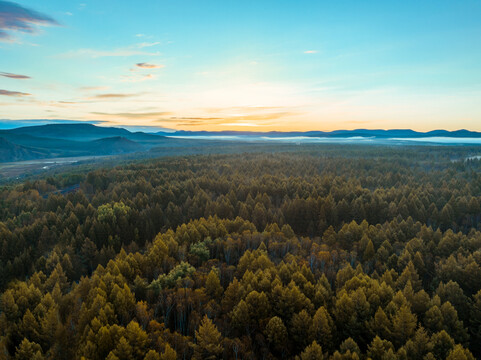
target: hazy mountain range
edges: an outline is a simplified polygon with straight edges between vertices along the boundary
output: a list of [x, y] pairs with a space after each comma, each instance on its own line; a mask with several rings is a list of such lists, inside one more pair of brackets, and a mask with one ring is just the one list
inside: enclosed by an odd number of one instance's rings
[[156, 134], [167, 136], [207, 136], [211, 135], [238, 136], [253, 136], [276, 137], [321, 137], [332, 138], [341, 137], [345, 138], [352, 137], [396, 138], [415, 138], [430, 137], [481, 138], [481, 132], [477, 132], [466, 130], [446, 131], [448, 130], [435, 130], [427, 132], [419, 132], [408, 129], [378, 130], [360, 129], [354, 130], [337, 130], [329, 132], [319, 131], [295, 132], [253, 132], [231, 131], [210, 132], [208, 131], [187, 131], [165, 132], [159, 132]]
[[428, 132], [417, 132], [413, 130], [369, 130], [365, 129], [351, 130], [338, 130], [330, 132], [315, 131], [303, 132], [250, 132], [228, 131], [215, 132], [201, 131], [192, 132], [188, 131], [160, 132], [154, 133], [134, 132], [121, 128], [96, 126], [92, 124], [80, 124], [53, 124], [23, 127], [6, 130], [0, 130], [0, 162], [7, 162], [56, 157], [115, 155], [139, 152], [154, 151], [158, 148], [167, 149], [171, 148], [196, 147], [215, 144], [222, 147], [218, 139], [223, 137], [229, 140], [254, 141], [260, 142], [276, 139], [294, 139], [298, 138], [311, 139], [377, 139], [382, 142], [390, 139], [407, 140], [429, 138], [481, 139], [481, 132], [474, 132], [466, 130], [451, 131], [441, 130], [436, 130]]

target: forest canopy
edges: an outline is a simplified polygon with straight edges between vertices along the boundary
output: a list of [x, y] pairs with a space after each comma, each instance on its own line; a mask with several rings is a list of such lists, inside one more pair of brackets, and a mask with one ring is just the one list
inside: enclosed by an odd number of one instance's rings
[[141, 360], [194, 359], [472, 359], [481, 357], [481, 160], [463, 160], [477, 149], [460, 147], [400, 147], [332, 145], [303, 147], [287, 152], [192, 156], [152, 159], [92, 170], [50, 174], [0, 188], [0, 359], [137, 359]]

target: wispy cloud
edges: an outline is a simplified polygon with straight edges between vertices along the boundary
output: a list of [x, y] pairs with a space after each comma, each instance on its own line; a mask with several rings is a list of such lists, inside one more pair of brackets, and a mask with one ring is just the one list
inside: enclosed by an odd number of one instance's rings
[[31, 77], [29, 76], [17, 74], [2, 72], [0, 72], [0, 76], [1, 76], [14, 79], [30, 79]]
[[167, 119], [163, 119], [163, 120], [176, 121], [186, 121], [186, 120], [194, 122], [211, 121], [220, 121], [224, 120], [224, 118], [218, 117], [171, 117]]
[[110, 50], [84, 49], [73, 50], [59, 55], [59, 57], [66, 58], [85, 57], [90, 58], [113, 57], [126, 57], [138, 55], [153, 56], [158, 56], [161, 54], [158, 52], [148, 52], [140, 50], [138, 48], [129, 47], [125, 48], [121, 48]]
[[0, 89], [0, 95], [15, 97], [17, 97], [30, 96], [32, 94], [20, 92], [14, 91], [4, 90]]
[[147, 69], [153, 69], [162, 68], [166, 66], [164, 65], [159, 64], [143, 63], [137, 63], [136, 66], [140, 68]]
[[82, 91], [91, 91], [106, 90], [110, 88], [107, 86], [84, 86], [79, 88]]
[[252, 114], [247, 115], [243, 114], [231, 114], [224, 116], [225, 119], [230, 121], [235, 120], [235, 122], [243, 123], [244, 122], [255, 122], [281, 119], [289, 116], [298, 115], [298, 113], [286, 111], [281, 112]]
[[59, 57], [66, 58], [85, 57], [90, 58], [113, 57], [126, 57], [138, 55], [153, 56], [159, 56], [161, 52], [150, 52], [142, 49], [156, 46], [162, 44], [159, 42], [144, 42], [140, 43], [136, 43], [129, 46], [113, 49], [107, 50], [86, 48], [68, 51], [68, 52], [58, 55]]
[[[269, 112], [265, 113], [259, 112], [268, 109], [274, 109], [267, 107], [258, 107], [258, 112], [246, 114], [246, 112], [252, 111], [252, 107], [238, 107], [236, 108], [215, 109], [215, 111], [208, 110], [207, 112], [212, 112], [220, 115], [214, 117], [208, 116], [170, 116], [164, 117], [155, 121], [159, 123], [174, 123], [178, 126], [203, 126], [208, 125], [244, 127], [251, 127], [272, 125], [272, 122], [291, 116], [299, 115], [299, 113], [290, 111], [283, 109], [286, 111]], [[244, 110], [244, 113], [228, 113], [234, 109], [239, 111]], [[225, 114], [219, 114], [223, 112]]]
[[115, 119], [117, 118], [132, 119], [155, 120], [155, 119], [160, 117], [172, 115], [172, 113], [168, 112], [127, 112], [115, 113], [95, 112], [91, 112], [91, 114]]
[[122, 81], [125, 82], [141, 82], [143, 81], [155, 79], [155, 75], [151, 74], [148, 74], [139, 76], [133, 75], [128, 75], [122, 76]]
[[378, 121], [368, 120], [351, 120], [349, 121], [344, 121], [345, 124], [353, 124], [357, 125], [368, 124], [373, 123]]
[[303, 54], [315, 54], [319, 52], [316, 50], [307, 50], [303, 52], [305, 53]]
[[36, 26], [40, 26], [59, 25], [57, 21], [50, 17], [30, 9], [28, 9], [16, 3], [8, 1], [0, 1], [0, 41], [14, 41], [11, 32], [36, 33]]
[[236, 106], [232, 107], [208, 108], [202, 109], [207, 112], [212, 113], [248, 113], [271, 112], [276, 112], [280, 113], [284, 112], [288, 109], [290, 110], [294, 108], [291, 106], [287, 107], [281, 106]]
[[241, 122], [239, 123], [224, 123], [219, 125], [224, 126], [228, 126], [245, 127], [255, 127], [266, 126], [264, 125], [255, 123], [251, 123]]
[[160, 44], [160, 42], [145, 42], [137, 44], [137, 47], [140, 48], [150, 47], [155, 46]]

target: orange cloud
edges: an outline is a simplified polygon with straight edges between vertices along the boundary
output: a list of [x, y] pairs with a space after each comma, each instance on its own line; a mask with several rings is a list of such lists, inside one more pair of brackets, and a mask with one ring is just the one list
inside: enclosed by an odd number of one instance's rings
[[136, 94], [129, 94], [111, 93], [108, 93], [104, 94], [99, 94], [89, 98], [90, 99], [116, 99], [132, 97], [138, 95]]
[[[257, 126], [264, 126], [271, 125], [273, 121], [281, 119], [290, 116], [299, 115], [299, 113], [286, 110], [269, 113], [261, 113], [258, 109], [257, 113], [243, 114], [232, 114], [232, 110], [234, 109], [238, 112], [248, 109], [249, 112], [254, 110], [250, 107], [234, 107], [236, 108], [215, 109], [209, 109], [211, 112], [218, 113], [229, 111], [231, 114], [220, 115], [216, 117], [196, 117], [182, 116], [184, 117], [173, 116], [156, 120], [156, 122], [161, 122], [176, 123], [177, 126], [198, 126], [202, 125], [233, 126], [248, 126], [252, 127]], [[260, 109], [272, 109], [269, 107], [261, 107]]]

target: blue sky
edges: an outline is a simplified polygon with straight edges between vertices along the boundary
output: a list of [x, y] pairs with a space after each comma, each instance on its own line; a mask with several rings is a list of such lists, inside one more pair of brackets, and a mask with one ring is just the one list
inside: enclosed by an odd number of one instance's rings
[[29, 0], [17, 2], [0, 1], [0, 119], [14, 120], [23, 119], [66, 119], [98, 122], [107, 125], [146, 126], [194, 130], [322, 130], [366, 128], [460, 129], [481, 130], [481, 1], [369, 1], [159, 1], [144, 2], [96, 0], [92, 1]]

